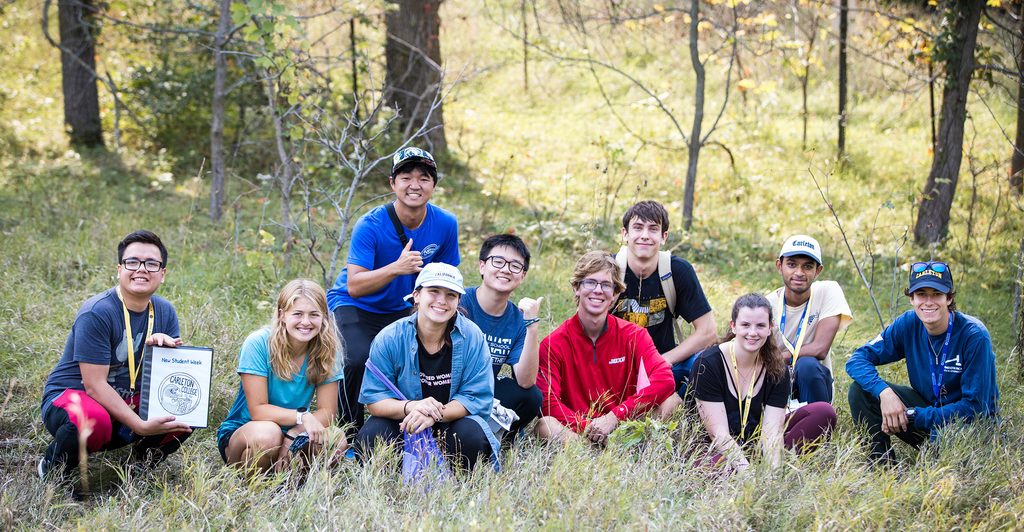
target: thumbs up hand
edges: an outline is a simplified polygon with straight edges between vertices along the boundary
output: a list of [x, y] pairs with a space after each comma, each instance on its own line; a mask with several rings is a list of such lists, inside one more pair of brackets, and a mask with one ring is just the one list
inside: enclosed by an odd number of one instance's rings
[[523, 317], [528, 320], [538, 317], [543, 297], [536, 299], [525, 297], [519, 301], [518, 307], [523, 313]]
[[396, 275], [401, 275], [417, 273], [422, 270], [423, 263], [421, 253], [412, 249], [413, 242], [410, 238], [398, 259], [391, 265], [393, 270]]

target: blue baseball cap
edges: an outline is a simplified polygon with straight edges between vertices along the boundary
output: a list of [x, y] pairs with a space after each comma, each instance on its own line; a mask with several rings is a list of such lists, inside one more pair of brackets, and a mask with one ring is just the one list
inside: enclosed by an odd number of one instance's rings
[[435, 160], [430, 153], [422, 149], [415, 147], [408, 147], [397, 151], [393, 157], [393, 167], [391, 177], [395, 177], [404, 167], [414, 164], [419, 164], [423, 166], [435, 181], [437, 180], [437, 173]]
[[908, 295], [922, 288], [932, 288], [942, 293], [947, 294], [952, 293], [954, 289], [951, 272], [949, 267], [946, 263], [938, 261], [916, 262], [911, 267], [909, 279]]

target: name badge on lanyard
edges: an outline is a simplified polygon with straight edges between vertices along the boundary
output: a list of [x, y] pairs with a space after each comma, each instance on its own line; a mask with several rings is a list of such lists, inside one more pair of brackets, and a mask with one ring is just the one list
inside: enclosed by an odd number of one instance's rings
[[[129, 373], [131, 396], [129, 401], [130, 405], [133, 409], [138, 408], [134, 400], [135, 392], [135, 387], [140, 368], [136, 365], [134, 344], [135, 340], [131, 328], [130, 315], [121, 292], [120, 287], [117, 287], [116, 292], [122, 303], [125, 325], [125, 336], [127, 347], [127, 356], [129, 368]], [[146, 335], [143, 339], [143, 344], [152, 334], [154, 319], [154, 307], [151, 300], [148, 306], [148, 322]]]
[[925, 328], [924, 330], [925, 342], [932, 354], [931, 363], [931, 376], [934, 401], [934, 406], [941, 406], [941, 398], [943, 377], [945, 372], [945, 366], [948, 355], [953, 324], [953, 312], [950, 312], [944, 341], [941, 350], [937, 353], [932, 349], [930, 336]]
[[812, 285], [810, 294], [806, 302], [796, 331], [795, 342], [791, 343], [786, 335], [786, 330], [785, 326], [786, 322], [787, 306], [784, 291], [781, 299], [782, 301], [780, 314], [779, 329], [780, 335], [785, 346], [792, 354], [791, 364], [794, 369], [804, 340], [804, 336], [806, 332], [805, 327], [808, 317], [808, 310], [811, 305], [811, 300], [813, 296], [813, 285]]

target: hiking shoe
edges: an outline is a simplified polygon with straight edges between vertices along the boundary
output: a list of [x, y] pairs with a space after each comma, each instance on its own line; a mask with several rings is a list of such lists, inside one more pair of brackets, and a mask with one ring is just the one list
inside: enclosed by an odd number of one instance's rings
[[50, 466], [48, 462], [44, 456], [39, 461], [37, 467], [37, 471], [38, 475], [41, 480], [46, 480], [46, 477], [50, 470]]

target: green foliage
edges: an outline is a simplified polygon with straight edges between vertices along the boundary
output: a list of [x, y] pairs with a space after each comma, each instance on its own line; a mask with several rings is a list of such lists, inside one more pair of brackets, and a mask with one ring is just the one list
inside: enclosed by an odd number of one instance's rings
[[[156, 230], [170, 246], [170, 273], [161, 291], [178, 309], [186, 342], [215, 348], [212, 425], [224, 418], [239, 386], [234, 359], [245, 335], [269, 321], [271, 300], [288, 277], [321, 275], [318, 267], [302, 253], [284, 273], [281, 232], [272, 219], [279, 201], [270, 181], [257, 178], [274, 174], [262, 87], [250, 84], [232, 95], [229, 122], [246, 131], [231, 170], [253, 183], [236, 182], [235, 202], [221, 226], [205, 218], [206, 182], [189, 177], [206, 144], [204, 90], [209, 84], [209, 50], [166, 40], [164, 57], [143, 46], [101, 60], [135, 66], [125, 93], [148, 126], [126, 131], [128, 148], [119, 154], [65, 152], [59, 105], [59, 76], [53, 51], [37, 42], [35, 9], [16, 1], [4, 14], [0, 44], [5, 70], [17, 73], [0, 79], [0, 405], [0, 522], [4, 528], [200, 527], [204, 528], [727, 529], [1003, 529], [1017, 527], [1024, 512], [1024, 465], [1021, 391], [1014, 380], [1013, 329], [1007, 317], [1022, 224], [997, 169], [981, 175], [975, 203], [961, 190], [947, 245], [934, 251], [901, 246], [929, 160], [927, 104], [917, 91], [891, 91], [894, 72], [867, 60], [856, 64], [848, 159], [837, 165], [831, 154], [834, 102], [829, 42], [818, 47], [822, 82], [810, 85], [809, 152], [800, 150], [798, 97], [772, 50], [790, 23], [769, 17], [752, 1], [747, 25], [759, 53], [744, 57], [748, 85], [743, 100], [735, 96], [717, 136], [737, 159], [734, 171], [724, 151], [711, 145], [699, 168], [697, 225], [688, 233], [677, 231], [686, 154], [671, 127], [643, 94], [621, 80], [601, 78], [637, 138], [611, 115], [591, 76], [531, 54], [531, 90], [521, 90], [521, 43], [489, 23], [478, 3], [445, 3], [444, 51], [451, 64], [473, 57], [480, 70], [465, 79], [445, 108], [453, 157], [446, 161], [434, 202], [459, 216], [464, 275], [472, 283], [480, 241], [491, 232], [513, 230], [525, 238], [535, 256], [520, 296], [545, 296], [541, 330], [546, 333], [573, 314], [567, 274], [582, 250], [620, 246], [618, 216], [634, 199], [657, 199], [668, 206], [673, 222], [668, 246], [695, 265], [722, 332], [734, 297], [780, 284], [772, 265], [783, 237], [810, 231], [825, 245], [827, 277], [843, 284], [856, 320], [834, 343], [839, 425], [832, 442], [810, 457], [787, 456], [775, 472], [757, 462], [748, 476], [728, 477], [692, 466], [709, 448], [697, 423], [679, 416], [666, 423], [644, 420], [623, 424], [604, 451], [577, 444], [561, 450], [527, 437], [503, 454], [501, 473], [482, 468], [437, 491], [423, 492], [401, 486], [395, 455], [382, 456], [361, 467], [347, 461], [332, 471], [317, 465], [301, 488], [293, 475], [247, 476], [221, 466], [211, 429], [200, 431], [150, 478], [123, 479], [124, 452], [107, 453], [89, 461], [96, 493], [79, 504], [60, 487], [35, 481], [34, 465], [49, 437], [38, 418], [39, 394], [82, 301], [113, 283], [114, 245], [137, 226]], [[960, 308], [986, 322], [995, 342], [1005, 424], [952, 428], [920, 453], [898, 444], [903, 463], [893, 470], [868, 468], [861, 432], [851, 424], [844, 397], [849, 384], [839, 361], [880, 329], [871, 303], [830, 214], [807, 174], [814, 171], [841, 219], [853, 250], [875, 288], [885, 321], [908, 307], [901, 291], [907, 263], [932, 254], [953, 261]], [[349, 111], [347, 72], [322, 72], [332, 90], [320, 92], [292, 60], [307, 57], [282, 2], [249, 1], [236, 23], [259, 18], [246, 45], [267, 50], [265, 69], [292, 70], [276, 110], [314, 102], [322, 114], [303, 115], [290, 139], [309, 139], [323, 119]], [[683, 14], [667, 10], [654, 16], [594, 30], [609, 58], [650, 80], [686, 114], [692, 87], [678, 40]], [[867, 18], [859, 47], [902, 58], [916, 46], [914, 25], [928, 22]], [[1009, 151], [997, 129], [1010, 123], [1015, 111], [994, 99], [993, 112], [975, 112], [968, 127], [978, 132], [972, 152], [979, 161], [1001, 160]], [[311, 187], [329, 188], [352, 177], [335, 155], [317, 145], [299, 142], [296, 160]], [[388, 189], [380, 168], [357, 194], [357, 205]], [[321, 203], [313, 225], [321, 236], [337, 230], [340, 221]], [[369, 149], [385, 155], [403, 140], [385, 131]], [[709, 69], [709, 98], [719, 98], [724, 63]], [[563, 29], [544, 26], [543, 41], [574, 45]], [[232, 77], [252, 72], [253, 64], [243, 60], [232, 64]], [[885, 378], [906, 379], [902, 365], [885, 369]], [[120, 38], [109, 25], [101, 34], [108, 44]], [[380, 44], [379, 34], [359, 42], [368, 49]], [[111, 3], [111, 10], [135, 9], [138, 3]], [[978, 213], [968, 234], [968, 206]], [[370, 59], [360, 72], [378, 72]]]

